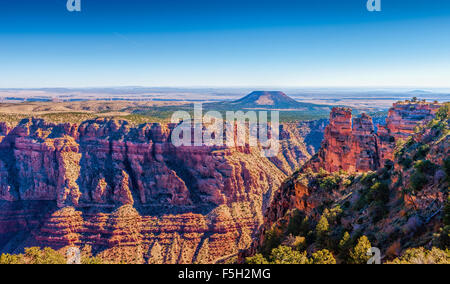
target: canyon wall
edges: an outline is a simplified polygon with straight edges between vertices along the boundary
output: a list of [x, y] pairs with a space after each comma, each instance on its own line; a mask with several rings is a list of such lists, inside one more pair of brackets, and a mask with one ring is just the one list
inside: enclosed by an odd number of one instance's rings
[[171, 133], [176, 125], [146, 124], [134, 127], [126, 121], [110, 119], [98, 119], [76, 124], [53, 124], [40, 119], [29, 118], [14, 126], [0, 122], [0, 252], [16, 252], [27, 246], [48, 246], [59, 249], [74, 245], [82, 247], [89, 246], [96, 255], [115, 262], [187, 263], [198, 262], [211, 263], [235, 254], [249, 245], [256, 230], [262, 223], [264, 210], [270, 203], [273, 195], [284, 179], [314, 154], [314, 147], [307, 147], [299, 135], [309, 124], [283, 124], [280, 130], [282, 150], [276, 157], [268, 158], [260, 156], [260, 148], [244, 147], [175, 147], [171, 142]]
[[417, 127], [425, 124], [434, 118], [442, 104], [436, 103], [430, 103], [422, 102], [418, 103], [408, 102], [398, 102], [389, 110], [388, 117], [386, 120], [386, 125], [380, 125], [378, 129], [379, 145], [380, 150], [379, 153], [380, 159], [382, 166], [386, 160], [394, 160], [393, 154], [396, 143], [400, 140], [404, 141], [414, 134]]
[[371, 117], [363, 113], [360, 117], [352, 118], [352, 110], [349, 108], [333, 108], [330, 117], [330, 123], [325, 130], [324, 140], [320, 149], [317, 154], [309, 161], [305, 164], [304, 169], [309, 168], [316, 172], [323, 169], [329, 172], [336, 172], [342, 170], [350, 173], [361, 172], [374, 171], [384, 166], [387, 160], [393, 160], [394, 151], [396, 144], [400, 139], [404, 140], [413, 135], [417, 127], [424, 124], [434, 118], [441, 105], [437, 103], [416, 102], [404, 102], [394, 104], [389, 111], [386, 121], [386, 125], [378, 125], [378, 133], [375, 132], [374, 125]]
[[[403, 254], [407, 248], [422, 246], [439, 246], [440, 242], [447, 241], [445, 229], [445, 207], [448, 202], [450, 137], [449, 132], [450, 113], [448, 105], [436, 116], [437, 112], [443, 105], [420, 102], [416, 103], [405, 102], [395, 104], [389, 112], [386, 127], [378, 126], [379, 131], [375, 135], [371, 118], [364, 114], [352, 121], [351, 110], [347, 108], [337, 108], [333, 109], [321, 149], [301, 170], [296, 172], [282, 184], [264, 215], [264, 223], [249, 249], [241, 252], [239, 256], [239, 262], [243, 263], [247, 257], [254, 256], [258, 253], [268, 254], [280, 244], [299, 250], [305, 250], [308, 255], [325, 248], [333, 253], [339, 263], [348, 263], [347, 256], [342, 254], [341, 245], [344, 231], [354, 240], [362, 235], [369, 237], [372, 245], [379, 248], [383, 254], [384, 261], [390, 260]], [[315, 238], [321, 218], [326, 218], [326, 241]], [[374, 172], [354, 175], [354, 171], [367, 172], [369, 169]], [[391, 160], [388, 166], [383, 166], [382, 160]], [[409, 142], [396, 144], [401, 139]], [[352, 173], [336, 172], [340, 170], [345, 170]], [[394, 147], [398, 155], [393, 155]], [[299, 239], [304, 241], [298, 246]], [[324, 173], [320, 168], [328, 170]], [[426, 123], [434, 119], [433, 123]]]

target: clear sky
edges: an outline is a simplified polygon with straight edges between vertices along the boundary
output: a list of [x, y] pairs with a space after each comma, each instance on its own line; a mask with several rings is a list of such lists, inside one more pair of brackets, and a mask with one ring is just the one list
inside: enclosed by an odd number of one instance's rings
[[71, 13], [66, 10], [66, 0], [0, 0], [0, 88], [120, 86], [193, 86], [240, 87], [244, 86], [323, 87], [450, 87], [450, 0], [382, 0], [382, 12], [371, 13], [366, 10], [366, 0], [122, 0], [82, 0], [82, 13]]

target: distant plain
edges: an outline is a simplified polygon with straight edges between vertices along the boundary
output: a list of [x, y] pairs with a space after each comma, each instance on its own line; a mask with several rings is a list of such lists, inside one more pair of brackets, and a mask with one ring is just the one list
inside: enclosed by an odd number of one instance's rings
[[[45, 118], [50, 121], [59, 122], [71, 121], [78, 122], [99, 117], [116, 117], [129, 120], [134, 123], [159, 122], [170, 120], [172, 113], [178, 110], [192, 111], [193, 103], [204, 103], [205, 111], [211, 110], [226, 111], [219, 102], [231, 102], [239, 99], [259, 88], [156, 88], [134, 87], [118, 87], [114, 88], [57, 88], [35, 89], [0, 89], [0, 118], [4, 121], [17, 122], [24, 118], [32, 116]], [[304, 89], [264, 88], [271, 90], [280, 90], [299, 102], [317, 105], [318, 111], [290, 111], [286, 110], [281, 112], [281, 120], [309, 120], [326, 118], [332, 106], [345, 106], [352, 107], [356, 112], [385, 113], [390, 106], [397, 101], [414, 98], [443, 102], [450, 101], [450, 90], [441, 89], [436, 90], [384, 89], [334, 89], [330, 88]]]

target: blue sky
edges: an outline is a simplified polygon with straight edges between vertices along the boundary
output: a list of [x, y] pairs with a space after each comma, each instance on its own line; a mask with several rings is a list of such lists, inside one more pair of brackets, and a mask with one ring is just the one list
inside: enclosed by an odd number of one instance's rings
[[366, 0], [149, 0], [82, 0], [82, 13], [71, 13], [66, 10], [66, 0], [0, 0], [0, 88], [21, 87], [81, 87], [104, 86], [242, 87], [255, 86], [310, 87], [450, 87], [450, 0], [381, 0], [383, 12], [371, 13], [366, 10]]

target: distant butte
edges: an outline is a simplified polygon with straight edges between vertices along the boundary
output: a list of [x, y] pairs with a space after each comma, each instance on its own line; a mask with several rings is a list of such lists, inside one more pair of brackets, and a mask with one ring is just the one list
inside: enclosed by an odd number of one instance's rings
[[230, 102], [223, 102], [216, 105], [221, 106], [226, 106], [235, 109], [237, 108], [242, 109], [267, 109], [290, 110], [310, 110], [314, 109], [318, 107], [324, 107], [318, 105], [307, 103], [303, 103], [299, 102], [288, 96], [284, 93], [280, 91], [254, 91], [248, 95], [238, 100]]

